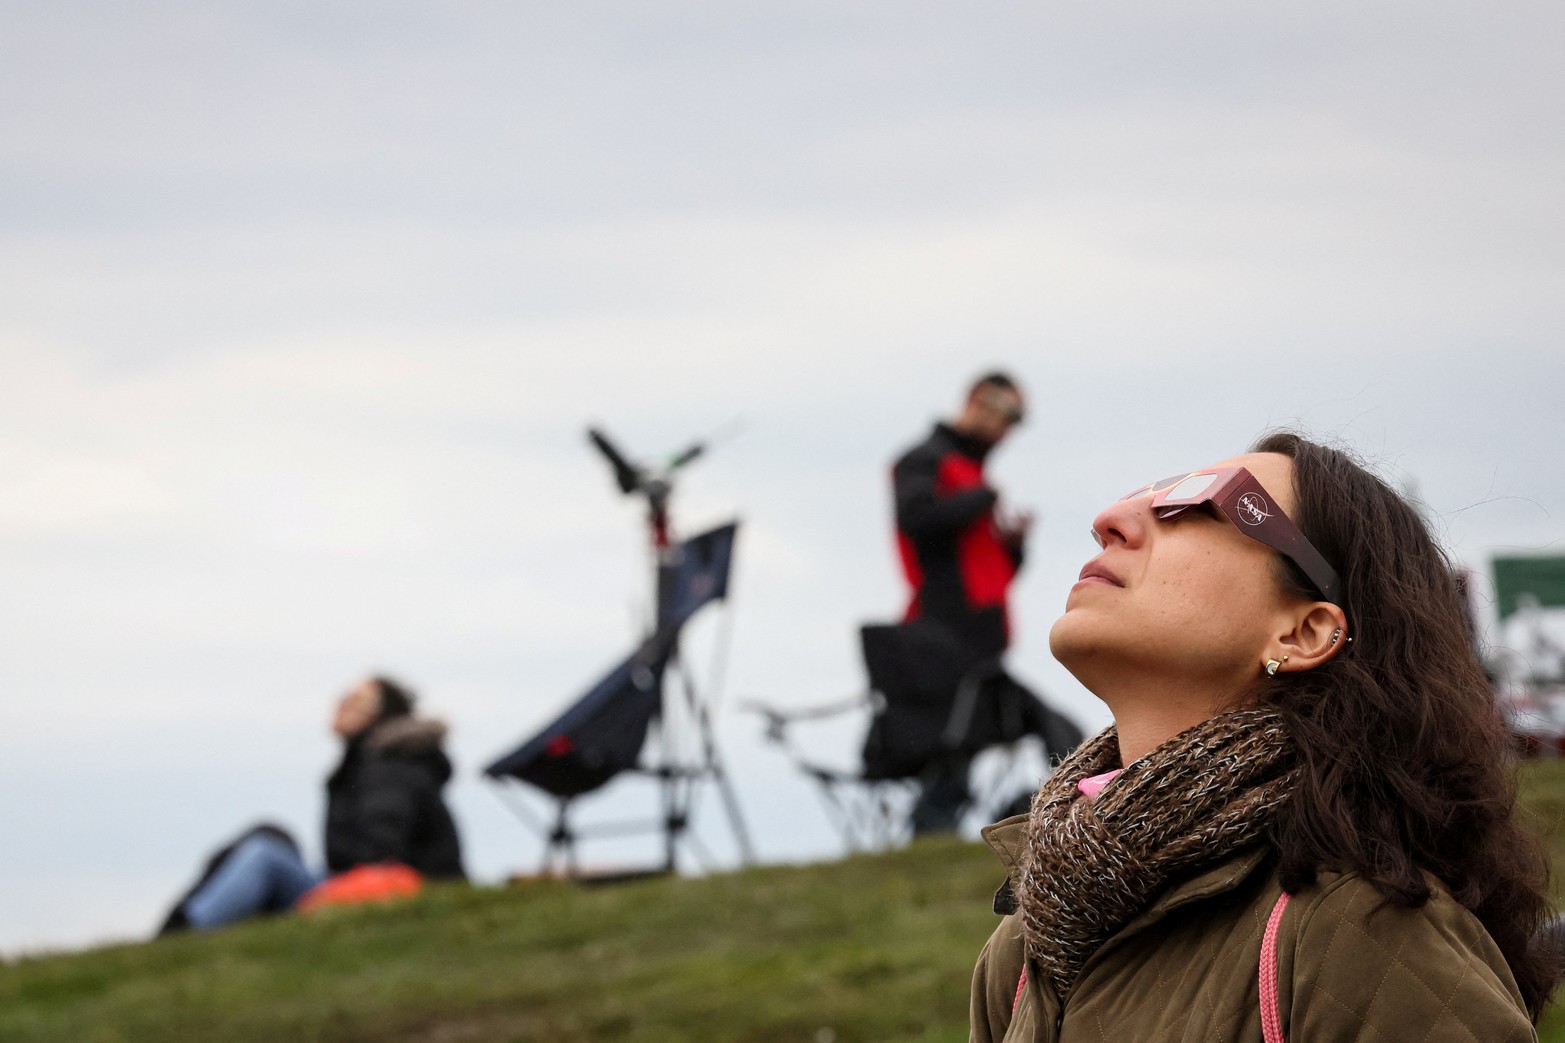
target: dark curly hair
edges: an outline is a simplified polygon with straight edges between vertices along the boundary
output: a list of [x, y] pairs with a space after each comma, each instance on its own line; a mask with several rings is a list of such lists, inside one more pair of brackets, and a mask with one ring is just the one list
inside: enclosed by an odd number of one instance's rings
[[[1304, 775], [1294, 798], [1273, 829], [1283, 886], [1292, 893], [1314, 881], [1319, 870], [1358, 872], [1394, 904], [1419, 907], [1431, 896], [1426, 870], [1481, 921], [1505, 957], [1534, 1021], [1562, 975], [1558, 951], [1536, 940], [1552, 912], [1546, 893], [1549, 866], [1540, 846], [1515, 820], [1514, 763], [1505, 722], [1472, 647], [1452, 566], [1415, 507], [1349, 455], [1285, 430], [1262, 436], [1251, 451], [1283, 454], [1293, 459], [1297, 505], [1293, 520], [1342, 576], [1352, 643], [1324, 666], [1263, 681], [1258, 696], [1285, 716], [1299, 748]], [[1294, 564], [1278, 556], [1279, 578], [1285, 588], [1310, 599], [1319, 596]]]

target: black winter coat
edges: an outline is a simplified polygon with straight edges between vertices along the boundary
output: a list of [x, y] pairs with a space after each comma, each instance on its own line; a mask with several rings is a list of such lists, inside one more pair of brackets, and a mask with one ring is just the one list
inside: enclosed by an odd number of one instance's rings
[[904, 621], [927, 619], [949, 628], [961, 642], [972, 661], [980, 661], [1000, 655], [1010, 642], [1006, 603], [1009, 587], [1023, 560], [1022, 546], [1001, 534], [994, 515], [998, 496], [986, 483], [983, 467], [991, 446], [941, 422], [927, 438], [901, 455], [892, 467], [893, 487], [899, 552], [912, 595]]
[[440, 722], [400, 716], [383, 722], [348, 742], [342, 760], [327, 782], [325, 845], [327, 868], [335, 874], [360, 865], [388, 861], [402, 862], [430, 878], [464, 878], [457, 830], [440, 792], [453, 773], [451, 763], [440, 747], [447, 729]]

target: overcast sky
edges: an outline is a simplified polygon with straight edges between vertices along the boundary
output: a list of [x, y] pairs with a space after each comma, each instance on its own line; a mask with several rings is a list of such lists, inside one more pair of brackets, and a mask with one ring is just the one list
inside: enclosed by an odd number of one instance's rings
[[[739, 421], [689, 476], [676, 506], [683, 529], [743, 517], [722, 735], [762, 858], [822, 858], [840, 849], [812, 795], [736, 703], [752, 696], [800, 706], [861, 688], [854, 627], [899, 613], [885, 468], [987, 366], [1012, 367], [1028, 387], [1031, 419], [993, 460], [996, 483], [1043, 518], [1016, 594], [1013, 668], [1092, 728], [1108, 716], [1047, 654], [1047, 630], [1090, 546], [1087, 524], [1100, 505], [1139, 482], [1231, 455], [1277, 423], [1346, 441], [1426, 500], [1453, 555], [1482, 572], [1494, 551], [1565, 547], [1565, 234], [1565, 10], [1558, 3], [1060, 4], [593, 2], [571, 3], [0, 3], [0, 635], [0, 952], [147, 934], [212, 846], [261, 816], [289, 823], [317, 857], [322, 778], [337, 754], [324, 722], [336, 696], [371, 668], [403, 677], [450, 725], [461, 776], [451, 792], [477, 878], [533, 867], [541, 849], [475, 773], [560, 709], [634, 640], [644, 591], [639, 521], [581, 435], [595, 421], [649, 457]], [[822, 758], [850, 761], [859, 722], [821, 734]], [[691, 641], [703, 673], [715, 636], [709, 625]]]

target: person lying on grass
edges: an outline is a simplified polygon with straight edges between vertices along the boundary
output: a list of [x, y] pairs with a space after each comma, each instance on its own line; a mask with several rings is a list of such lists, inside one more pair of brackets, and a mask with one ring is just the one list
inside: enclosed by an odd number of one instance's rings
[[158, 934], [187, 929], [210, 929], [263, 913], [282, 911], [327, 900], [415, 890], [420, 879], [464, 879], [459, 836], [440, 792], [452, 774], [452, 765], [441, 747], [447, 729], [441, 722], [414, 716], [414, 693], [385, 677], [370, 677], [351, 689], [337, 704], [331, 727], [344, 743], [342, 759], [326, 782], [325, 870], [310, 868], [287, 830], [267, 824], [249, 830], [214, 856], [198, 881], [175, 905]]

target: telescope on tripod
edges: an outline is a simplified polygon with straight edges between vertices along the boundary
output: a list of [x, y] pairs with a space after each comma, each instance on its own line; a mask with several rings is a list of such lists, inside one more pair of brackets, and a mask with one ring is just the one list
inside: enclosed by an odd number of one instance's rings
[[[669, 510], [679, 472], [706, 452], [705, 442], [696, 441], [658, 468], [632, 462], [601, 428], [589, 428], [588, 439], [609, 463], [621, 494], [644, 499], [653, 579], [651, 622], [638, 647], [539, 732], [488, 766], [484, 773], [498, 783], [515, 813], [546, 838], [542, 871], [581, 876], [578, 843], [591, 837], [660, 833], [663, 841], [662, 865], [625, 875], [676, 871], [682, 845], [704, 855], [692, 829], [700, 791], [709, 785], [716, 790], [742, 861], [754, 860], [749, 835], [714, 739], [713, 718], [718, 693], [701, 692], [679, 646], [684, 626], [710, 603], [727, 600], [738, 522], [733, 521], [683, 540], [675, 539]], [[579, 827], [571, 816], [576, 801], [623, 774], [650, 778], [657, 784], [660, 812], [657, 820]], [[552, 823], [543, 826], [514, 792], [522, 783], [541, 791], [555, 804]], [[677, 683], [677, 698], [668, 698], [663, 686], [670, 677]]]

